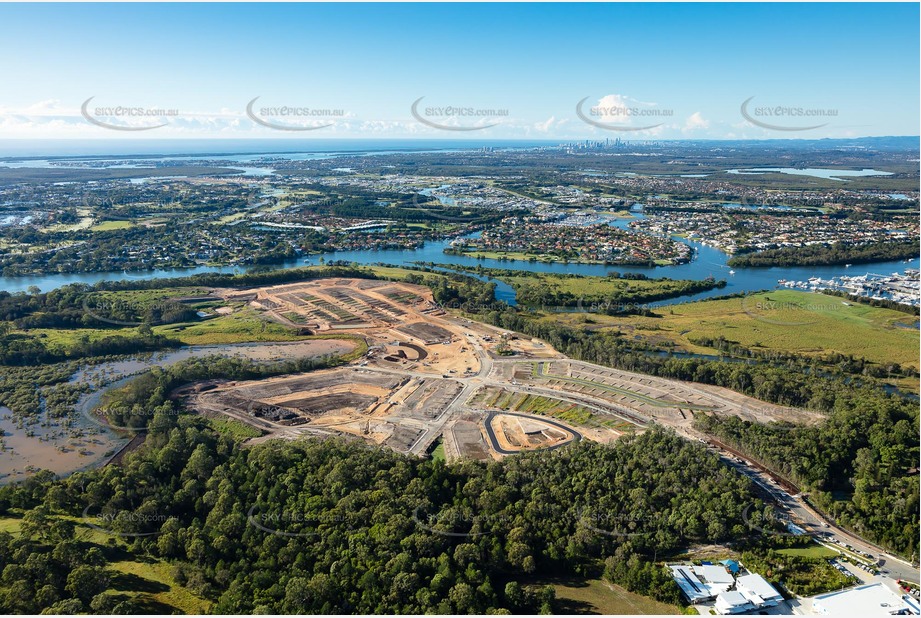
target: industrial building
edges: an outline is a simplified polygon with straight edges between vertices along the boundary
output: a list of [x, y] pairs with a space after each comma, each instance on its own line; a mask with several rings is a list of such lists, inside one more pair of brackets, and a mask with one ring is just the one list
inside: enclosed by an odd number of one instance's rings
[[755, 605], [741, 593], [737, 591], [728, 591], [719, 594], [716, 599], [715, 608], [718, 614], [725, 615], [737, 614], [742, 613], [756, 609]]
[[821, 615], [852, 615], [864, 617], [902, 615], [909, 615], [913, 614], [912, 608], [893, 592], [880, 583], [874, 583], [814, 597], [812, 601], [814, 613]]
[[693, 566], [694, 571], [706, 584], [709, 590], [716, 594], [730, 590], [733, 586], [735, 582], [733, 575], [727, 571], [725, 567], [721, 565], [713, 565], [705, 564], [701, 566]]
[[675, 565], [677, 566], [670, 566], [673, 578], [689, 602], [693, 604], [712, 599], [717, 593], [710, 590], [705, 583], [700, 580], [694, 572], [692, 566]]
[[783, 596], [770, 584], [760, 575], [755, 574], [741, 576], [736, 579], [736, 590], [752, 602], [756, 607], [761, 608], [774, 606], [783, 601]]
[[674, 565], [670, 566], [673, 578], [691, 603], [697, 603], [713, 599], [722, 593], [729, 591], [735, 584], [735, 579], [725, 566], [706, 563], [702, 565]]
[[670, 565], [672, 576], [684, 595], [691, 604], [700, 604], [715, 600], [714, 609], [720, 614], [727, 615], [743, 613], [775, 606], [783, 601], [783, 596], [761, 576], [756, 574], [743, 575], [736, 577], [729, 571], [739, 572], [739, 565], [734, 561], [724, 561], [731, 563], [715, 565], [708, 563], [700, 565]]

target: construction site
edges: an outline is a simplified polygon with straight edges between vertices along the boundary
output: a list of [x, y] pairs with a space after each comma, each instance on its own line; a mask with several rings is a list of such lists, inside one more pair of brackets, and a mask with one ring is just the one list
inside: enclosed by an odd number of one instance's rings
[[408, 453], [430, 424], [460, 392], [462, 386], [456, 381], [437, 378], [426, 379], [356, 367], [346, 367], [298, 375], [244, 382], [229, 382], [195, 395], [195, 405], [198, 410], [228, 415], [280, 437], [302, 434], [329, 435], [340, 434], [358, 437]]
[[432, 299], [431, 291], [426, 287], [412, 284], [365, 279], [323, 279], [269, 287], [238, 290], [223, 290], [222, 297], [229, 301], [243, 301], [261, 312], [267, 318], [307, 334], [331, 335], [339, 332], [364, 336], [370, 348], [367, 360], [388, 368], [409, 368], [420, 367], [435, 373], [476, 373], [479, 369], [479, 362], [459, 328]]
[[602, 403], [631, 422], [641, 426], [654, 422], [677, 427], [690, 427], [694, 413], [730, 415], [761, 423], [778, 422], [806, 423], [820, 420], [821, 415], [804, 410], [765, 403], [724, 388], [645, 375], [568, 359], [548, 361], [507, 362], [495, 364], [490, 378], [519, 385], [550, 389], [582, 400]]
[[544, 342], [449, 314], [435, 304], [427, 287], [404, 283], [361, 279], [325, 279], [270, 287], [218, 292], [228, 301], [245, 302], [269, 319], [312, 334], [342, 333], [365, 338], [368, 353], [344, 367], [254, 381], [212, 383], [189, 390], [189, 404], [203, 414], [228, 416], [259, 429], [264, 434], [253, 442], [279, 438], [341, 436], [386, 446], [399, 452], [423, 456], [440, 443], [446, 459], [497, 459], [523, 451], [558, 448], [582, 439], [609, 442], [659, 423], [696, 438], [692, 425], [695, 413], [732, 415], [760, 422], [780, 421], [806, 423], [819, 420], [819, 415], [802, 410], [770, 405], [725, 389], [607, 368], [566, 358]]
[[317, 332], [373, 328], [408, 323], [412, 316], [439, 315], [445, 314], [431, 299], [431, 292], [423, 286], [366, 279], [322, 279], [262, 288], [227, 291], [224, 295], [228, 300], [247, 300], [253, 306], [266, 312], [269, 317], [299, 328], [308, 328]]
[[486, 418], [485, 427], [490, 440], [490, 444], [497, 453], [504, 454], [511, 454], [522, 451], [543, 448], [555, 448], [566, 444], [582, 436], [578, 433], [556, 422], [520, 414], [491, 412]]

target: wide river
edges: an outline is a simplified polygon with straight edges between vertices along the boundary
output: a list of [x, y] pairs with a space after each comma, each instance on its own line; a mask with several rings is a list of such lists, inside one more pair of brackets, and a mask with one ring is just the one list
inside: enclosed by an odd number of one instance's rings
[[[417, 262], [431, 262], [464, 266], [477, 266], [516, 269], [539, 272], [568, 273], [603, 276], [612, 271], [642, 273], [652, 277], [701, 280], [710, 276], [728, 281], [726, 287], [666, 301], [660, 304], [670, 304], [740, 292], [775, 288], [779, 279], [804, 281], [812, 277], [827, 279], [838, 276], [871, 273], [887, 275], [910, 268], [919, 269], [919, 258], [853, 265], [849, 269], [842, 265], [830, 266], [753, 268], [736, 268], [733, 275], [727, 263], [729, 256], [714, 248], [698, 243], [677, 238], [696, 249], [693, 260], [687, 264], [659, 267], [562, 263], [551, 263], [481, 259], [443, 253], [450, 241], [427, 242], [424, 247], [413, 250], [362, 250], [325, 253], [279, 264], [277, 268], [289, 268], [319, 263], [322, 257], [325, 261], [340, 260], [362, 264], [378, 264], [410, 265]], [[197, 268], [157, 270], [142, 272], [119, 272], [71, 274], [56, 274], [20, 277], [0, 277], [0, 289], [11, 292], [26, 291], [32, 286], [47, 291], [72, 283], [94, 284], [103, 281], [179, 277], [208, 272], [239, 273], [247, 271], [247, 267], [220, 267], [202, 266]], [[514, 303], [514, 291], [507, 285], [499, 282], [496, 293], [496, 299]], [[629, 221], [623, 219], [612, 223], [618, 227], [625, 227]]]

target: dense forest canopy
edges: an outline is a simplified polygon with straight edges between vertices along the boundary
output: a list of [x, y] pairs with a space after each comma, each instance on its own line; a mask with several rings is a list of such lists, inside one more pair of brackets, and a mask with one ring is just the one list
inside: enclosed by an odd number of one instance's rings
[[206, 428], [198, 417], [174, 415], [169, 401], [154, 407], [145, 446], [120, 465], [77, 474], [63, 481], [41, 474], [21, 484], [0, 489], [0, 509], [6, 513], [24, 513], [20, 537], [0, 533], [0, 557], [6, 565], [0, 579], [0, 609], [6, 612], [53, 612], [113, 611], [118, 600], [105, 591], [110, 574], [106, 566], [116, 548], [91, 546], [74, 539], [74, 519], [91, 514], [128, 541], [132, 552], [168, 562], [194, 592], [214, 601], [217, 613], [468, 613], [552, 611], [552, 590], [533, 593], [523, 587], [534, 575], [599, 573], [609, 557], [607, 574], [628, 587], [675, 604], [679, 599], [677, 587], [652, 558], [692, 542], [737, 540], [753, 532], [742, 519], [745, 508], [766, 508], [751, 495], [749, 481], [719, 463], [709, 451], [661, 429], [624, 439], [611, 446], [585, 442], [553, 452], [536, 452], [485, 465], [469, 461], [451, 466], [341, 440], [276, 442], [246, 449]]
[[664, 377], [722, 386], [765, 401], [824, 412], [829, 418], [818, 426], [776, 428], [732, 419], [701, 417], [699, 427], [729, 441], [755, 459], [811, 489], [818, 505], [866, 538], [910, 558], [917, 558], [919, 531], [919, 488], [917, 472], [919, 412], [917, 402], [888, 393], [878, 386], [861, 383], [840, 372], [824, 376], [819, 364], [805, 365], [791, 357], [778, 364], [731, 363], [700, 358], [676, 358], [649, 354], [629, 339], [611, 331], [591, 332], [536, 320], [521, 311], [490, 312], [480, 316], [485, 321], [543, 339], [568, 356], [590, 362]]

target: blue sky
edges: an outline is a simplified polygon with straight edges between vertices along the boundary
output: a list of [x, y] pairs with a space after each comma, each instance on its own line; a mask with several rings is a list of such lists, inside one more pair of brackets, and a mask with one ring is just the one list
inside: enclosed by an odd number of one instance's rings
[[[919, 134], [919, 4], [783, 4], [305, 4], [100, 4], [0, 4], [0, 138], [131, 138], [213, 137], [551, 139], [813, 138]], [[129, 116], [117, 107], [151, 110], [150, 116]], [[258, 96], [249, 116], [245, 107]], [[159, 129], [120, 131], [157, 125]], [[411, 105], [423, 96], [413, 116]]]

